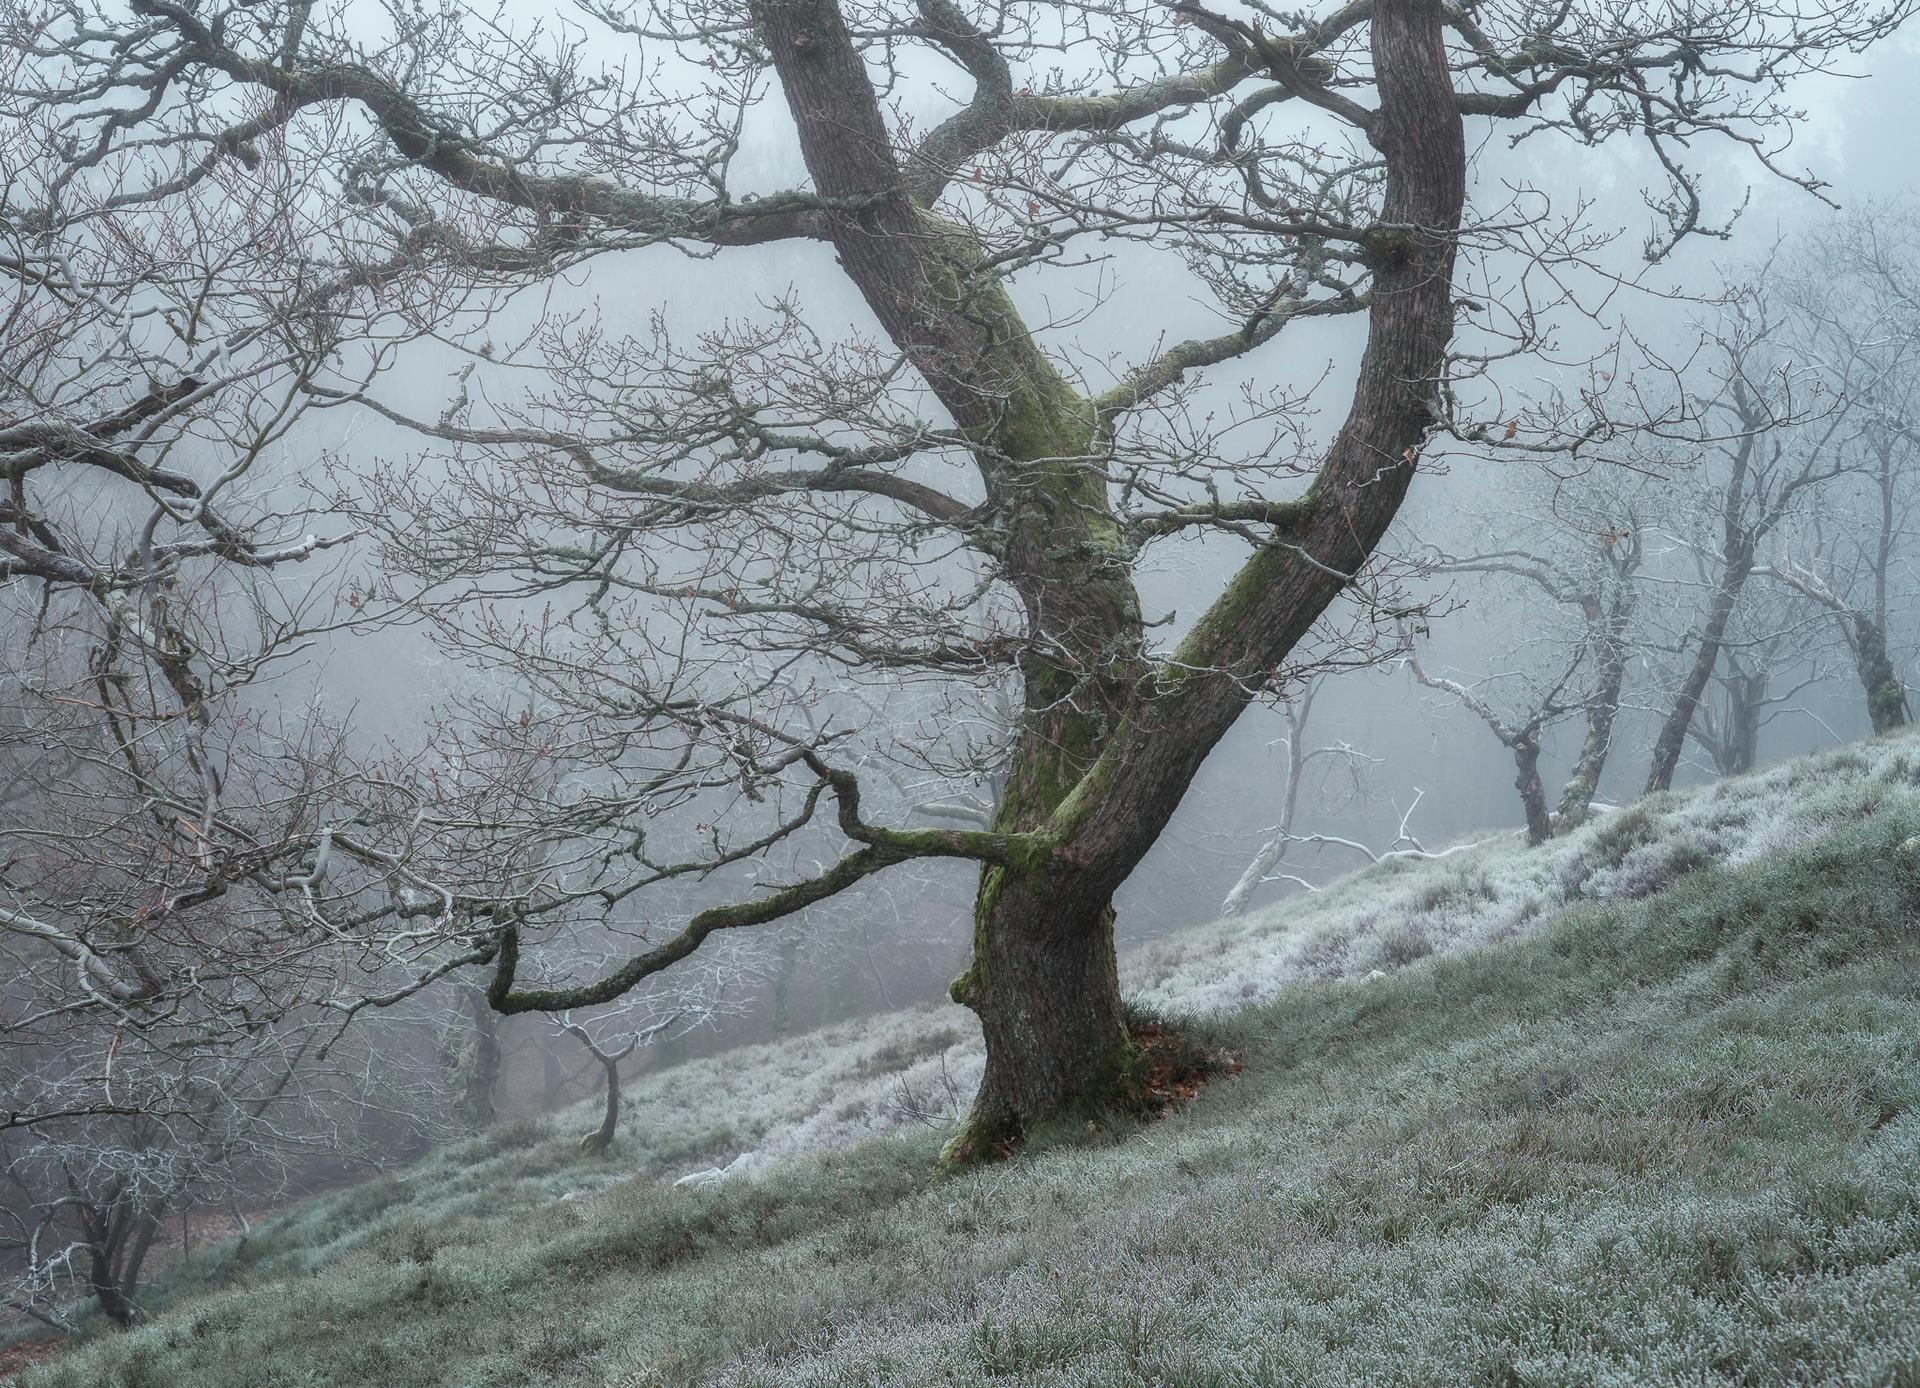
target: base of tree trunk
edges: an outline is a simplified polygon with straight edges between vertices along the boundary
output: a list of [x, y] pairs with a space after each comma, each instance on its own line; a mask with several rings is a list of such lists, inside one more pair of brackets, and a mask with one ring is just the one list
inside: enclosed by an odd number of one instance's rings
[[1152, 1122], [1190, 1103], [1211, 1079], [1240, 1072], [1241, 1061], [1155, 1016], [1142, 1014], [1128, 1017], [1126, 1040], [1113, 1057], [1109, 1074], [1097, 1085], [1057, 1106], [1043, 1118], [1022, 1120], [982, 1105], [978, 1099], [959, 1130], [942, 1151], [941, 1165], [951, 1167], [1006, 1160], [1026, 1146], [1069, 1140], [1089, 1134], [1109, 1134], [1118, 1126]]

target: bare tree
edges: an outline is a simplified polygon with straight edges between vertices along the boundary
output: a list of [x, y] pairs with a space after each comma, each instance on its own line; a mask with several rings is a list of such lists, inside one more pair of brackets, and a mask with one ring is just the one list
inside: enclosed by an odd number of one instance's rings
[[1790, 588], [1746, 592], [1721, 643], [1721, 658], [1688, 730], [1690, 744], [1705, 753], [1712, 772], [1718, 776], [1745, 774], [1757, 765], [1762, 730], [1783, 716], [1817, 717], [1800, 699], [1807, 690], [1823, 685], [1831, 673], [1826, 642], [1819, 639], [1825, 623], [1821, 613]]
[[0, 60], [0, 642], [0, 1088], [0, 1301], [61, 1327], [77, 1294], [117, 1322], [131, 1321], [163, 1215], [284, 1181], [294, 1166], [335, 1160], [349, 1133], [415, 1120], [389, 1101], [411, 1049], [397, 1029], [379, 1055], [341, 1033], [352, 1018], [382, 1004], [400, 1008], [471, 947], [322, 918], [314, 908], [336, 849], [331, 819], [362, 772], [337, 721], [298, 688], [311, 648], [363, 619], [362, 598], [330, 564], [357, 534], [349, 521], [314, 514], [287, 473], [290, 454], [325, 460], [320, 383], [357, 390], [418, 327], [414, 255], [355, 244], [303, 199], [301, 169], [255, 151], [272, 121], [240, 119], [216, 148], [191, 129], [164, 129], [162, 90], [149, 106], [119, 107], [115, 83], [77, 87], [42, 40], [59, 13], [9, 6]]
[[[388, 778], [329, 839], [339, 868], [322, 914], [406, 909], [435, 923], [439, 963], [484, 953], [492, 1007], [506, 1014], [596, 1007], [683, 960], [717, 932], [773, 922], [908, 860], [951, 856], [981, 865], [972, 963], [952, 992], [981, 1016], [988, 1069], [953, 1156], [985, 1156], [1074, 1101], [1128, 1098], [1129, 1042], [1112, 947], [1113, 893], [1158, 838], [1205, 757], [1252, 701], [1285, 685], [1300, 645], [1336, 600], [1395, 607], [1366, 566], [1440, 429], [1484, 437], [1469, 387], [1489, 356], [1528, 349], [1539, 302], [1457, 297], [1456, 261], [1517, 254], [1569, 274], [1586, 243], [1527, 202], [1466, 214], [1467, 122], [1588, 143], [1643, 137], [1670, 179], [1649, 251], [1717, 232], [1682, 161], [1696, 139], [1726, 135], [1771, 168], [1791, 119], [1785, 85], [1892, 28], [1910, 4], [1443, 6], [1435, 0], [1363, 0], [1318, 15], [1230, 17], [1187, 2], [1139, 13], [1077, 3], [856, 5], [827, 0], [589, 5], [578, 30], [514, 34], [453, 9], [401, 8], [377, 41], [311, 6], [137, 0], [125, 26], [53, 3], [29, 41], [66, 79], [84, 139], [118, 152], [163, 118], [209, 167], [255, 156], [298, 163], [369, 244], [446, 251], [449, 299], [486, 284], [551, 287], [559, 273], [647, 246], [715, 256], [774, 242], [827, 249], [866, 326], [837, 341], [789, 295], [696, 337], [609, 333], [582, 308], [476, 317], [442, 335], [469, 354], [458, 395], [438, 414], [381, 388], [309, 382], [315, 399], [357, 402], [443, 446], [436, 472], [387, 468], [344, 484], [339, 500], [382, 539], [390, 593], [413, 604], [448, 651], [511, 676], [452, 715], [439, 752]], [[889, 828], [849, 765], [862, 738], [820, 683], [829, 670], [849, 682], [933, 680], [963, 691], [1017, 684], [1021, 712], [990, 826]], [[1222, 330], [1120, 361], [1077, 341], [1045, 285], [1083, 286], [1082, 256], [1117, 242], [1211, 293]], [[1253, 388], [1228, 418], [1189, 408], [1201, 372], [1234, 368], [1297, 324], [1364, 316], [1368, 335], [1342, 425], [1315, 438], [1299, 393]], [[1212, 605], [1158, 640], [1133, 578], [1154, 545], [1210, 537], [1251, 551]], [[658, 933], [629, 917], [644, 890], [734, 881], [747, 893]], [[797, 136], [805, 181], [747, 194], [735, 156], [764, 132]], [[598, 922], [642, 937], [619, 965], [581, 982], [556, 944]], [[842, 847], [823, 872], [778, 884], [747, 878], [775, 844], [835, 841]], [[1613, 424], [1583, 400], [1542, 447], [1593, 445]], [[965, 74], [965, 100], [942, 98], [931, 62]], [[597, 54], [641, 44], [665, 59], [627, 67]], [[1456, 317], [1485, 312], [1456, 347]], [[790, 126], [761, 104], [778, 87]]]
[[1758, 570], [1831, 613], [1857, 673], [1873, 731], [1882, 733], [1911, 721], [1910, 699], [1897, 668], [1890, 632], [1896, 594], [1913, 590], [1913, 542], [1920, 487], [1914, 461], [1920, 415], [1920, 280], [1913, 267], [1920, 248], [1920, 218], [1910, 206], [1868, 208], [1809, 237], [1775, 262], [1774, 286], [1789, 310], [1783, 329], [1788, 341], [1837, 396], [1846, 421], [1840, 444], [1859, 459], [1856, 473], [1821, 492], [1779, 539], [1776, 556]]
[[[1483, 719], [1520, 762], [1517, 767], [1530, 836], [1545, 822], [1566, 829], [1586, 819], [1612, 752], [1636, 638], [1634, 628], [1644, 550], [1642, 510], [1664, 486], [1661, 476], [1612, 467], [1579, 469], [1563, 476], [1543, 471], [1500, 493], [1495, 510], [1472, 504], [1466, 512], [1481, 529], [1501, 535], [1507, 548], [1457, 554], [1432, 544], [1422, 552], [1423, 567], [1438, 578], [1466, 578], [1500, 599], [1516, 584], [1528, 599], [1546, 598], [1551, 607], [1526, 606], [1526, 649], [1496, 656], [1532, 685], [1522, 711], [1500, 715], [1478, 694], [1451, 681], [1433, 684], [1416, 665], [1415, 678], [1456, 698]], [[1585, 724], [1582, 739], [1555, 809], [1548, 817], [1542, 788], [1535, 803], [1527, 786], [1537, 781], [1538, 735], [1568, 712], [1579, 712]]]
[[1281, 740], [1287, 764], [1280, 801], [1281, 817], [1220, 904], [1222, 917], [1242, 915], [1261, 886], [1283, 880], [1311, 891], [1318, 885], [1294, 872], [1279, 871], [1294, 847], [1325, 847], [1331, 842], [1325, 835], [1296, 833], [1300, 794], [1310, 783], [1323, 790], [1331, 782], [1340, 783], [1349, 797], [1360, 797], [1365, 773], [1380, 762], [1343, 739], [1310, 746], [1307, 733], [1313, 706], [1328, 677], [1320, 676], [1309, 680], [1296, 696], [1283, 705], [1286, 730]]
[[627, 1033], [622, 1041], [608, 1043], [599, 1039], [582, 1023], [564, 1013], [555, 1018], [555, 1026], [564, 1034], [579, 1042], [602, 1070], [604, 1089], [603, 1119], [595, 1131], [584, 1136], [580, 1144], [582, 1150], [591, 1153], [604, 1152], [611, 1144], [618, 1125], [620, 1110], [620, 1083], [619, 1066], [642, 1047], [654, 1041], [681, 1021], [678, 1015], [658, 1019]]
[[1637, 574], [1643, 558], [1642, 525], [1631, 509], [1621, 527], [1595, 534], [1596, 545], [1603, 553], [1604, 574], [1601, 583], [1578, 595], [1580, 609], [1591, 630], [1592, 676], [1583, 702], [1585, 725], [1583, 738], [1557, 807], [1556, 819], [1563, 828], [1577, 825], [1588, 818], [1614, 743], [1615, 727], [1621, 708], [1632, 645], [1631, 630], [1638, 597]]
[[1544, 733], [1575, 706], [1565, 692], [1586, 653], [1580, 648], [1558, 676], [1528, 689], [1517, 710], [1509, 712], [1496, 708], [1476, 687], [1427, 673], [1415, 652], [1408, 653], [1407, 666], [1420, 685], [1449, 696], [1480, 718], [1514, 759], [1516, 770], [1515, 787], [1520, 796], [1529, 844], [1544, 844], [1552, 835], [1552, 822], [1538, 765]]
[[1776, 343], [1779, 315], [1765, 295], [1757, 291], [1732, 300], [1725, 311], [1714, 354], [1703, 370], [1714, 383], [1706, 413], [1722, 420], [1722, 443], [1700, 471], [1690, 529], [1671, 529], [1671, 537], [1699, 557], [1708, 598], [1705, 615], [1682, 651], [1691, 650], [1654, 745], [1646, 787], [1649, 792], [1668, 789], [1687, 744], [1690, 729], [1722, 656], [1749, 578], [1759, 565], [1762, 545], [1797, 508], [1854, 465], [1835, 444], [1845, 418], [1805, 368]]
[[0, 1249], [13, 1253], [0, 1277], [0, 1303], [55, 1328], [72, 1331], [78, 1322], [70, 1304], [79, 1296], [118, 1325], [138, 1318], [143, 1274], [167, 1214], [193, 1206], [243, 1198], [272, 1184], [276, 1170], [341, 1143], [352, 1129], [351, 1115], [324, 1102], [325, 1088], [302, 1069], [306, 1054], [285, 1051], [283, 1034], [265, 1033], [249, 1055], [230, 1044], [220, 1053], [145, 1055], [131, 1042], [109, 1057], [103, 1092], [112, 1098], [114, 1111], [68, 1116], [0, 1133], [0, 1172], [8, 1187], [0, 1205]]

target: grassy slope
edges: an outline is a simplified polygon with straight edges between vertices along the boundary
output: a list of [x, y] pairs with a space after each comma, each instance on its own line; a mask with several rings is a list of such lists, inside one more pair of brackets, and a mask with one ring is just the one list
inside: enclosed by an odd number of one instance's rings
[[[508, 1130], [393, 1178], [310, 1203], [225, 1260], [196, 1260], [207, 1286], [176, 1285], [172, 1307], [140, 1331], [100, 1339], [27, 1378], [39, 1385], [541, 1384], [1629, 1384], [1920, 1383], [1920, 846], [1920, 748], [1910, 742], [1839, 754], [1693, 797], [1665, 797], [1532, 855], [1503, 844], [1470, 856], [1367, 874], [1304, 911], [1219, 927], [1136, 965], [1148, 995], [1210, 1004], [1207, 1028], [1247, 1063], [1184, 1114], [1118, 1142], [1103, 1134], [960, 1178], [929, 1179], [939, 1133], [919, 1126], [765, 1162], [759, 1175], [691, 1189], [640, 1178], [885, 1122], [883, 1095], [938, 1062], [963, 1071], [968, 1050], [930, 1009], [679, 1069], [641, 1087], [634, 1124], [605, 1159], [574, 1153], [571, 1123]], [[1385, 965], [1377, 979], [1318, 977]], [[1703, 866], [1703, 845], [1739, 866]]]

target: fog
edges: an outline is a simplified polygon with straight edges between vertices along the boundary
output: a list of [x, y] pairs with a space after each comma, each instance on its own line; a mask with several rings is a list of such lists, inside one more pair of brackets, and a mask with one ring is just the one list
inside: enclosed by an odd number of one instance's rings
[[[395, 1168], [438, 1143], [557, 1111], [700, 1057], [951, 997], [980, 1017], [985, 1077], [948, 1156], [1004, 1155], [1130, 1035], [1114, 961], [1198, 925], [1307, 900], [1365, 865], [1556, 840], [1650, 790], [1699, 786], [1906, 724], [1920, 677], [1915, 327], [1920, 43], [1900, 6], [1834, 5], [1833, 33], [1766, 6], [1673, 19], [1672, 44], [1640, 34], [1661, 7], [1496, 5], [1490, 29], [1398, 53], [1443, 98], [1414, 120], [1421, 85], [1359, 39], [1351, 7], [1299, 22], [1302, 69], [1258, 34], [1266, 8], [1052, 6], [985, 31], [952, 6], [800, 4], [451, 8], [161, 5], [124, 17], [6, 8], [4, 331], [6, 721], [0, 728], [0, 945], [20, 967], [0, 1006], [17, 1073], [3, 1101], [17, 1225], [55, 1228], [70, 1202], [105, 1219], [256, 1205]], [[79, 1272], [33, 1246], [13, 1306], [53, 1327]], [[1535, 25], [1570, 25], [1607, 63], [1542, 48], [1518, 81]], [[137, 1320], [122, 1234], [100, 1308]], [[1141, 107], [1136, 121], [1079, 98], [1116, 85]]]

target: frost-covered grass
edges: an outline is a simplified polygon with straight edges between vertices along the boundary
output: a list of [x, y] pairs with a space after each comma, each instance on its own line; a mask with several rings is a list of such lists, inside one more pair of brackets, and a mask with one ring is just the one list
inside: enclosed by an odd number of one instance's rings
[[[28, 1376], [30, 1385], [727, 1384], [1920, 1384], [1920, 740], [1887, 740], [1620, 811], [1540, 851], [1493, 843], [1431, 863], [1399, 861], [1280, 911], [1182, 936], [1132, 964], [1144, 996], [1190, 1013], [1246, 1067], [1159, 1126], [1026, 1154], [1013, 1164], [936, 1180], [930, 1170], [942, 1133], [913, 1119], [971, 1082], [964, 1014], [925, 1008], [676, 1068], [636, 1084], [616, 1147], [597, 1159], [577, 1153], [584, 1112], [450, 1149], [401, 1175], [309, 1203], [170, 1289], [170, 1307], [137, 1332], [107, 1335]], [[742, 1158], [732, 1179], [676, 1187], [673, 1177]]]
[[1798, 760], [1691, 792], [1667, 792], [1597, 816], [1580, 829], [1534, 850], [1517, 834], [1504, 834], [1438, 859], [1394, 858], [1356, 874], [1326, 892], [1294, 898], [1262, 913], [1182, 933], [1147, 950], [1128, 971], [1136, 993], [1149, 1002], [1197, 1013], [1224, 1013], [1273, 998], [1289, 982], [1361, 976], [1400, 968], [1432, 953], [1469, 949], [1532, 932], [1573, 903], [1640, 899], [1709, 863], [1732, 868], [1821, 839], [1890, 802], [1914, 797], [1920, 737], [1886, 738]]

